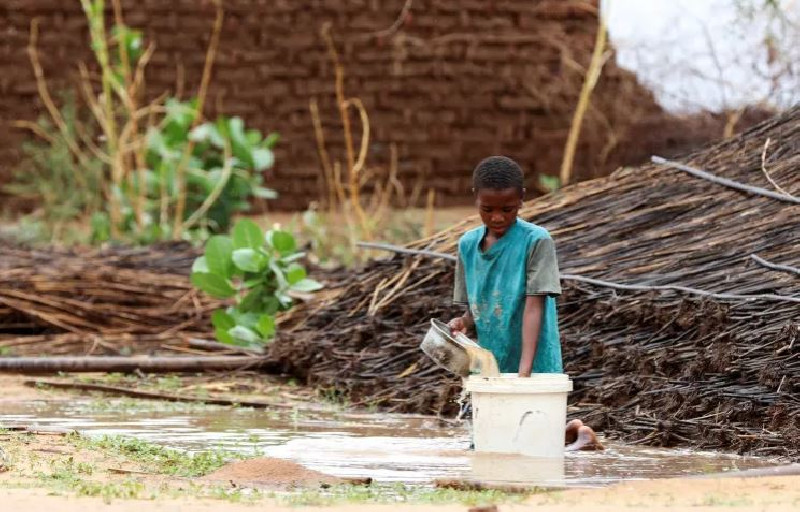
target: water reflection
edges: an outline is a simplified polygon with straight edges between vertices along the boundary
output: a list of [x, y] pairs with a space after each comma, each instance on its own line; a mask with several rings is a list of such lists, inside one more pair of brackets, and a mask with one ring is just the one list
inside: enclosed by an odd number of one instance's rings
[[568, 453], [564, 459], [544, 460], [505, 455], [477, 454], [468, 450], [469, 433], [466, 427], [429, 418], [381, 414], [353, 414], [320, 408], [271, 411], [127, 400], [117, 400], [60, 402], [0, 402], [0, 426], [31, 425], [41, 428], [70, 428], [91, 435], [126, 435], [177, 448], [195, 451], [219, 448], [249, 454], [258, 454], [294, 460], [311, 469], [342, 477], [371, 477], [376, 480], [427, 484], [438, 478], [468, 478], [482, 481], [524, 483], [548, 486], [605, 485], [619, 480], [679, 476], [746, 469], [777, 465], [775, 460], [687, 450], [669, 450], [604, 443], [609, 449], [596, 453], [582, 452]]

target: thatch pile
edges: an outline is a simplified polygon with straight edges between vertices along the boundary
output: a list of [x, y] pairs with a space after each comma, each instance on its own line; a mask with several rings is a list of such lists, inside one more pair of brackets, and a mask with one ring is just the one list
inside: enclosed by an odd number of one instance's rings
[[[750, 299], [726, 299], [673, 290], [626, 290], [566, 278], [559, 309], [566, 368], [577, 388], [570, 398], [578, 417], [609, 434], [629, 441], [665, 445], [684, 444], [762, 454], [800, 455], [800, 276], [790, 271], [771, 269], [756, 262], [751, 255], [791, 267], [800, 264], [800, 208], [797, 204], [742, 192], [662, 166], [649, 165], [617, 172], [609, 178], [583, 183], [529, 203], [520, 215], [548, 228], [556, 241], [563, 273], [618, 283], [652, 286], [684, 286], [722, 294], [769, 296]], [[323, 303], [294, 310], [270, 353], [287, 369], [316, 386], [335, 389], [356, 403], [381, 405], [395, 411], [453, 414], [460, 382], [434, 367], [417, 348], [430, 316], [446, 320], [458, 313], [450, 304], [453, 263], [443, 259], [399, 255], [388, 261], [376, 262], [341, 286], [341, 293]], [[684, 158], [684, 162], [738, 182], [774, 190], [761, 165], [775, 183], [796, 196], [800, 191], [800, 111], [799, 107], [744, 134]], [[475, 218], [413, 246], [452, 254], [462, 230], [476, 223]], [[761, 162], [766, 139], [771, 141]]]
[[89, 251], [35, 250], [0, 242], [0, 349], [12, 355], [52, 355], [67, 354], [112, 355], [158, 351], [184, 351], [189, 339], [198, 338], [213, 339], [209, 318], [211, 312], [219, 306], [218, 302], [205, 298], [191, 286], [188, 275], [197, 251], [187, 244], [166, 244], [142, 248], [121, 247]]

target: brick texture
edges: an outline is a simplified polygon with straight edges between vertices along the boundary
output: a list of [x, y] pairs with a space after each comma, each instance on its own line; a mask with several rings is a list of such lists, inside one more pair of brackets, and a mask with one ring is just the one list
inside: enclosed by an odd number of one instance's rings
[[[420, 179], [437, 189], [440, 206], [468, 201], [472, 167], [485, 156], [505, 153], [524, 165], [533, 188], [538, 173], [557, 174], [582, 79], [580, 69], [588, 64], [596, 29], [595, 2], [560, 0], [414, 0], [408, 20], [392, 35], [378, 38], [373, 34], [392, 26], [405, 0], [226, 0], [224, 27], [209, 94], [207, 117], [221, 113], [243, 117], [247, 125], [281, 135], [276, 164], [266, 178], [281, 195], [268, 208], [299, 209], [321, 196], [320, 166], [309, 109], [309, 99], [318, 98], [331, 156], [342, 159], [343, 136], [334, 103], [334, 72], [319, 29], [329, 21], [346, 71], [346, 94], [361, 98], [370, 113], [371, 133], [368, 164], [378, 172], [385, 172], [391, 142], [398, 144], [400, 178], [409, 189]], [[40, 19], [40, 54], [51, 92], [76, 88], [77, 63], [92, 63], [85, 20], [78, 0], [5, 0], [0, 7], [0, 123], [20, 119], [33, 120], [43, 112], [26, 49], [32, 18]], [[651, 127], [667, 117], [630, 73], [617, 67], [612, 57], [606, 64], [584, 124], [575, 163], [580, 180], [601, 176], [621, 165], [639, 162], [661, 147], [656, 134], [640, 132], [641, 125]], [[143, 30], [147, 40], [156, 44], [156, 53], [147, 70], [147, 95], [174, 93], [181, 67], [186, 95], [197, 91], [214, 16], [212, 4], [198, 0], [123, 0], [127, 25]], [[19, 157], [19, 146], [29, 134], [3, 126], [0, 135], [0, 182], [7, 181]], [[687, 141], [671, 141], [672, 146], [684, 146]]]

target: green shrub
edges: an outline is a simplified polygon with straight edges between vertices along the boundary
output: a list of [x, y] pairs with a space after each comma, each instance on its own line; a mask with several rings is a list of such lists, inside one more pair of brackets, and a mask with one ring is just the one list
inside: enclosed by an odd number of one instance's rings
[[271, 229], [264, 233], [259, 226], [249, 219], [240, 219], [233, 228], [232, 236], [212, 236], [205, 245], [204, 256], [195, 260], [192, 270], [191, 280], [194, 286], [214, 297], [234, 300], [234, 304], [226, 309], [214, 312], [212, 319], [217, 339], [223, 343], [252, 347], [259, 347], [269, 342], [275, 334], [275, 315], [279, 312], [290, 308], [295, 297], [301, 297], [322, 287], [320, 283], [308, 278], [305, 268], [297, 262], [306, 255], [297, 251], [296, 242], [291, 233], [278, 229]]

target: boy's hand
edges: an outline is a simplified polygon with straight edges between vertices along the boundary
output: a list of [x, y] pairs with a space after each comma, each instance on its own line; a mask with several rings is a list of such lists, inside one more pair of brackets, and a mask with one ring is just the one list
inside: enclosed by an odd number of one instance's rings
[[462, 316], [453, 319], [447, 324], [453, 332], [459, 332], [466, 335], [467, 331], [471, 324]]
[[464, 321], [463, 317], [457, 317], [449, 321], [448, 325], [453, 332], [460, 332], [466, 334], [467, 329]]

